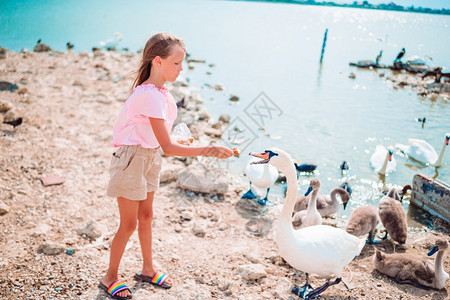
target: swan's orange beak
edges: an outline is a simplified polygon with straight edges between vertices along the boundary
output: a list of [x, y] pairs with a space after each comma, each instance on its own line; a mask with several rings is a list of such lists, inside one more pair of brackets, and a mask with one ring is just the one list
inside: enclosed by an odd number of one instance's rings
[[446, 145], [449, 145], [450, 135], [446, 135]]
[[261, 161], [251, 162], [251, 164], [261, 164], [268, 163], [270, 158], [268, 152], [258, 153], [254, 153], [250, 152], [249, 155], [263, 159]]
[[388, 158], [390, 162], [392, 159], [393, 152], [389, 150], [389, 157]]

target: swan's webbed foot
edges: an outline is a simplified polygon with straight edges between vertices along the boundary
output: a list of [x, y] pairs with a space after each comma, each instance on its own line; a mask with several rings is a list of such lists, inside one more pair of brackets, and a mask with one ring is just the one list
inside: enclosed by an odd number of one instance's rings
[[257, 197], [251, 189], [250, 189], [240, 198], [245, 199], [256, 199]]
[[335, 281], [331, 282], [329, 281], [320, 287], [314, 290], [307, 294], [305, 299], [312, 299], [316, 298], [330, 286], [333, 285], [337, 284], [341, 282], [341, 278], [337, 278]]
[[380, 241], [376, 241], [373, 239], [369, 239], [369, 237], [366, 241], [366, 243], [370, 245], [377, 244], [381, 244], [381, 243]]
[[302, 299], [306, 299], [305, 296], [306, 294], [315, 289], [308, 283], [304, 284], [306, 285], [300, 287], [296, 286], [293, 288], [291, 292], [296, 295], [302, 298]]
[[425, 290], [429, 290], [430, 288], [417, 282], [410, 280], [401, 280], [400, 278], [396, 277], [395, 280], [397, 283], [404, 284], [409, 284], [414, 286], [418, 288], [424, 289]]
[[257, 202], [262, 205], [267, 205], [268, 199], [267, 197], [259, 199], [258, 198]]
[[379, 244], [382, 242], [378, 241], [375, 241], [373, 237], [373, 234], [371, 233], [369, 233], [368, 239], [366, 241], [367, 244], [371, 245], [375, 244]]

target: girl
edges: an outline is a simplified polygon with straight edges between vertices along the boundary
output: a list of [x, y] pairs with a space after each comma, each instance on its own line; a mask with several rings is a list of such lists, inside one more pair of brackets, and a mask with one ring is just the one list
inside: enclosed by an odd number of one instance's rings
[[122, 281], [118, 280], [118, 267], [128, 240], [138, 224], [138, 232], [143, 258], [143, 269], [134, 276], [143, 281], [166, 288], [171, 288], [172, 280], [165, 274], [155, 269], [152, 258], [152, 225], [154, 192], [158, 189], [162, 159], [157, 150], [161, 147], [165, 155], [184, 156], [199, 156], [203, 155], [214, 156], [218, 158], [229, 158], [234, 154], [231, 150], [220, 146], [198, 147], [190, 147], [172, 142], [170, 138], [170, 132], [177, 113], [177, 108], [173, 98], [164, 85], [166, 81], [174, 82], [183, 69], [182, 64], [186, 52], [183, 40], [167, 33], [160, 33], [151, 37], [147, 42], [143, 51], [142, 59], [133, 84], [133, 92], [124, 105], [119, 115], [113, 130], [113, 147], [121, 147], [113, 154], [110, 170], [110, 180], [107, 192], [108, 196], [117, 197], [120, 216], [120, 226], [112, 242], [110, 256], [109, 268], [105, 276], [101, 279], [100, 286], [114, 299], [131, 299], [131, 291]]

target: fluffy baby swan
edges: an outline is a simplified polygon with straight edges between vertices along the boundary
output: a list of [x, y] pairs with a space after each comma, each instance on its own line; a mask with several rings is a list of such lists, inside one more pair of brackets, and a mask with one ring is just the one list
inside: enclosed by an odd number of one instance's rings
[[[330, 197], [322, 194], [318, 194], [317, 199], [317, 209], [322, 217], [328, 216], [333, 214], [339, 211], [339, 202], [335, 195], [339, 194], [343, 205], [344, 211], [350, 198], [350, 195], [345, 188], [337, 187], [331, 191]], [[309, 198], [305, 193], [305, 196], [299, 196], [294, 207], [294, 212], [302, 211], [308, 209]]]
[[449, 278], [449, 274], [446, 273], [443, 268], [443, 259], [444, 253], [448, 247], [448, 242], [439, 238], [436, 242], [434, 247], [428, 252], [428, 256], [432, 255], [436, 252], [438, 252], [433, 265], [431, 261], [420, 256], [408, 254], [400, 254], [396, 253], [392, 254], [387, 254], [376, 249], [373, 259], [376, 268], [379, 272], [395, 279], [396, 282], [404, 284], [411, 284], [417, 287], [427, 289], [429, 288], [440, 289], [444, 288], [446, 282]]
[[[407, 216], [406, 212], [402, 206], [400, 202], [400, 197], [394, 188], [392, 188], [387, 196], [382, 197], [379, 203], [379, 215], [383, 225], [386, 229], [386, 236], [382, 239], [386, 239], [388, 234], [390, 235], [393, 240], [401, 244], [405, 244], [407, 237]], [[395, 250], [395, 244], [394, 247]]]
[[351, 234], [357, 236], [362, 236], [368, 234], [367, 243], [372, 244], [379, 244], [379, 242], [373, 240], [375, 232], [377, 226], [380, 221], [378, 213], [378, 208], [374, 206], [362, 206], [364, 207], [359, 207], [354, 210], [351, 215], [346, 227], [346, 231]]
[[310, 183], [309, 187], [306, 193], [305, 192], [305, 197], [309, 195], [312, 191], [311, 197], [309, 199], [309, 204], [307, 210], [303, 210], [298, 212], [294, 214], [292, 223], [295, 229], [298, 229], [310, 226], [322, 224], [322, 219], [321, 215], [318, 211], [316, 205], [317, 198], [318, 196], [321, 183], [318, 178], [313, 178]]

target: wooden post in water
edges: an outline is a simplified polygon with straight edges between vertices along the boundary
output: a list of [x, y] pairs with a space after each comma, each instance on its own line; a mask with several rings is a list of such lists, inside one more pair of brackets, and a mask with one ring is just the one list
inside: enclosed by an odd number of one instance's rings
[[450, 186], [441, 181], [430, 178], [421, 174], [416, 174], [413, 179], [413, 186], [410, 203], [413, 204], [429, 213], [442, 219], [449, 223], [450, 223]]
[[322, 50], [321, 48], [320, 64], [322, 63], [323, 59], [323, 57], [326, 45], [327, 37], [328, 28], [327, 30], [326, 28], [323, 41]]

